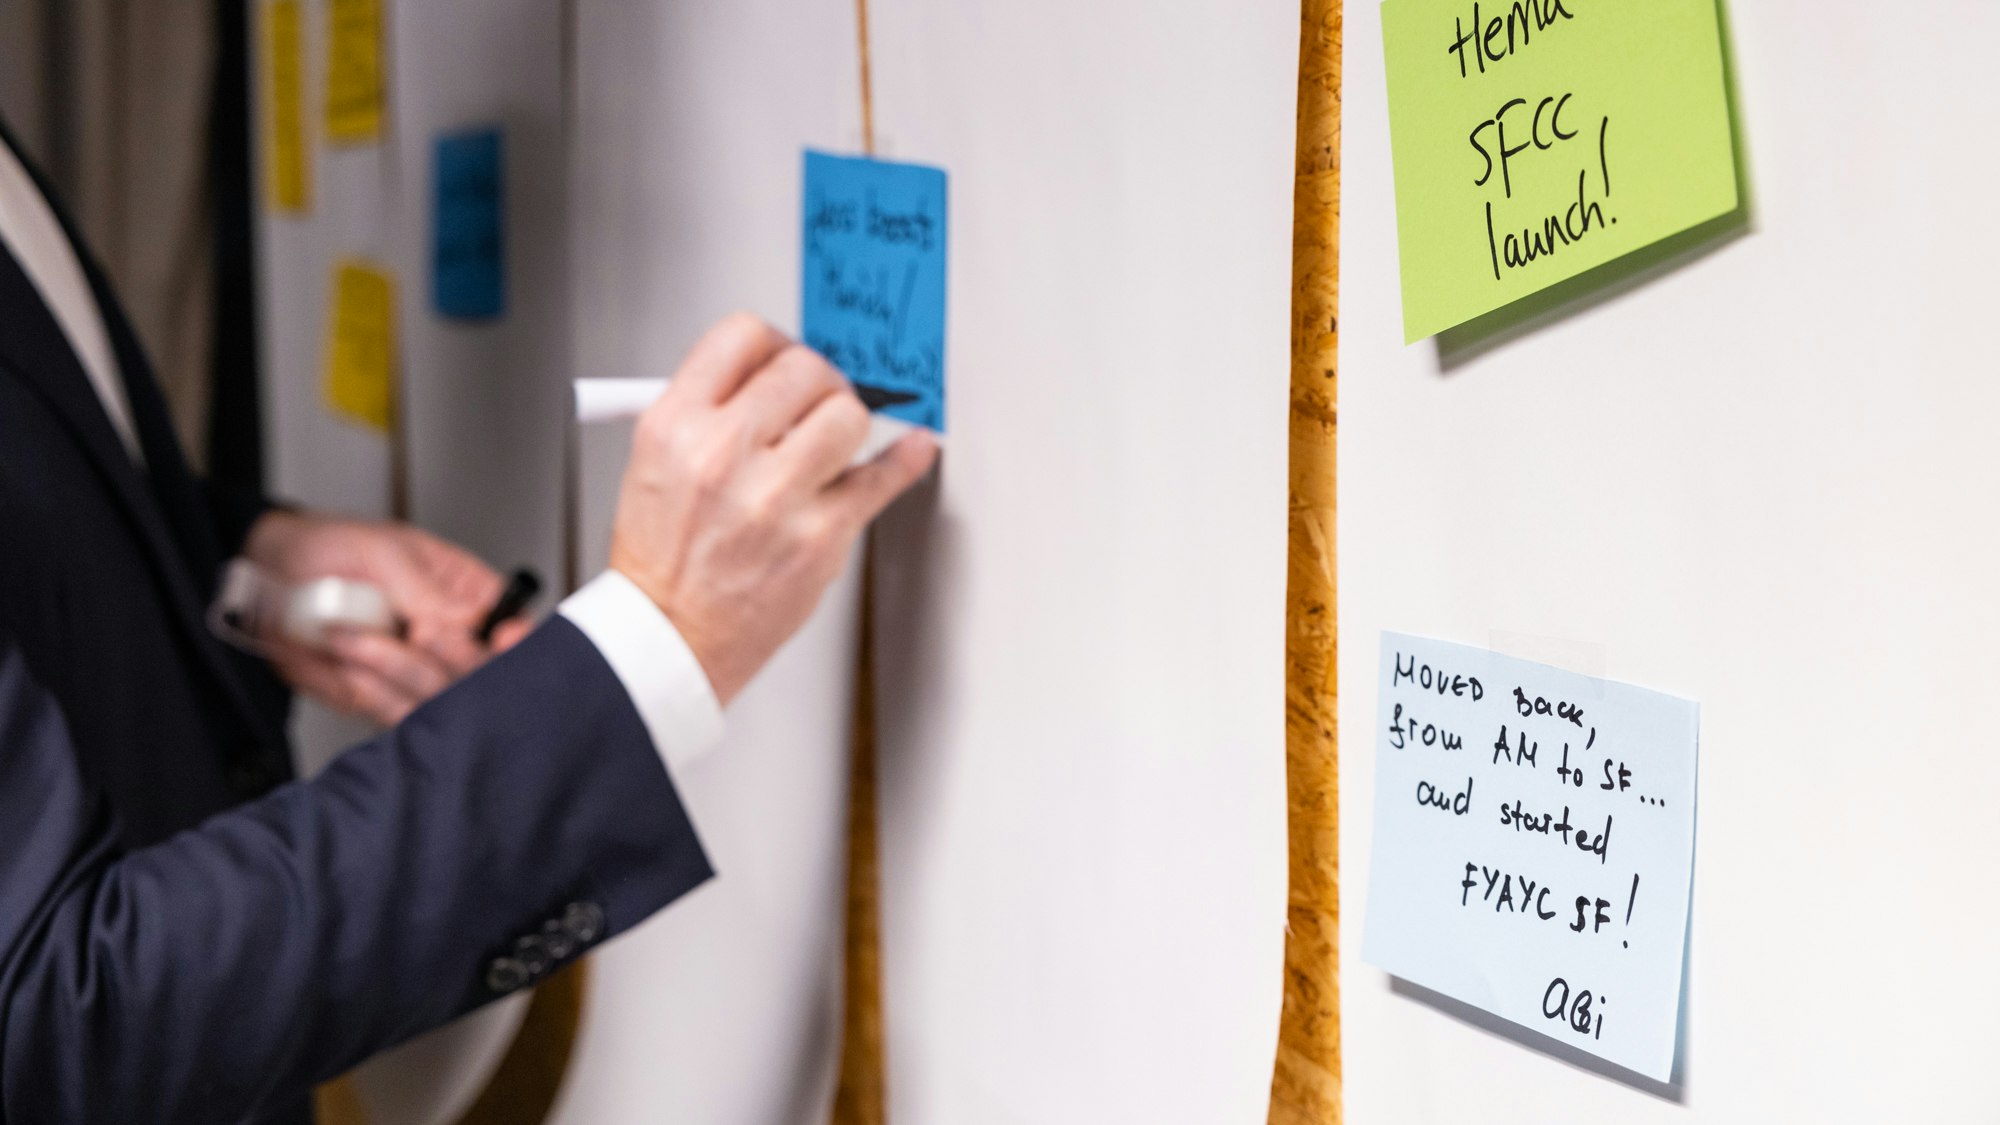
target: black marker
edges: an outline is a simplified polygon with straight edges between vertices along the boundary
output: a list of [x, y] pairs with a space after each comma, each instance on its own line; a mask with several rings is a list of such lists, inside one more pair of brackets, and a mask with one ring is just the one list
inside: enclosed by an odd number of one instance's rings
[[853, 389], [866, 408], [872, 412], [886, 407], [918, 401], [920, 395], [856, 382], [852, 384]]
[[483, 644], [490, 643], [492, 634], [499, 625], [521, 613], [541, 591], [542, 583], [537, 573], [529, 567], [519, 567], [512, 572], [504, 589], [475, 632], [476, 639]]

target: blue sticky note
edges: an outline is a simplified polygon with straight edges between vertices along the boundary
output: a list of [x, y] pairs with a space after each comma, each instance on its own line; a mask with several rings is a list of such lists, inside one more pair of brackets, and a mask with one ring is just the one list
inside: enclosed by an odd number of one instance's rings
[[806, 152], [804, 161], [802, 281], [802, 333], [804, 341], [842, 369], [872, 410], [942, 432], [944, 428], [944, 392], [947, 218], [947, 177], [940, 168]]
[[444, 316], [468, 319], [487, 319], [502, 316], [505, 310], [505, 257], [503, 204], [503, 139], [499, 129], [487, 128], [440, 136], [435, 143], [433, 286], [435, 308]]

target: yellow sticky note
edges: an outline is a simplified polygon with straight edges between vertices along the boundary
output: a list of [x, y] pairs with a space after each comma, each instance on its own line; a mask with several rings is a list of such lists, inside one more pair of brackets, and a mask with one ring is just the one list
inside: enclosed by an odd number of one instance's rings
[[311, 208], [309, 148], [305, 139], [304, 54], [300, 0], [274, 0], [266, 6], [264, 27], [266, 124], [265, 175], [272, 207], [302, 213]]
[[1739, 197], [1716, 0], [1386, 0], [1382, 9], [1406, 339], [1414, 342], [1736, 209]]
[[349, 260], [336, 266], [328, 335], [324, 395], [332, 412], [387, 434], [394, 419], [396, 393], [395, 286], [391, 274], [367, 262]]
[[381, 137], [384, 99], [382, 35], [382, 16], [380, 0], [329, 0], [326, 118], [326, 135], [330, 140], [343, 143], [368, 143]]

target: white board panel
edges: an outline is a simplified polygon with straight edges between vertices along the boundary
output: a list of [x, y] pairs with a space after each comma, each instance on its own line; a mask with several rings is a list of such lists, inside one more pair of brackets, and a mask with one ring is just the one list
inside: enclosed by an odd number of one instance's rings
[[1298, 9], [1283, 3], [952, 3], [874, 0], [875, 119], [885, 154], [944, 166], [952, 178], [946, 451], [937, 484], [895, 511], [882, 531], [879, 599], [885, 961], [892, 1118], [969, 1125], [1129, 1121], [1207, 1125], [1265, 1119], [1280, 1007], [1286, 868], [1282, 715], [1289, 281]]
[[[575, 1053], [551, 1125], [652, 1122], [666, 1115], [719, 1123], [816, 1122], [825, 1119], [839, 1047], [840, 957], [844, 903], [847, 775], [858, 598], [857, 570], [850, 566], [810, 621], [731, 705], [723, 744], [673, 777], [718, 877], [593, 955], [592, 979]], [[581, 475], [585, 573], [602, 567], [631, 426], [602, 424], [585, 430]]]
[[[1993, 119], [1994, 91], [1984, 49], [2000, 31], [2000, 11], [1969, 0], [1897, 8], [1773, 0], [1726, 7], [1751, 210], [1747, 233], [1694, 247], [1670, 267], [1600, 290], [1545, 322], [1493, 340], [1400, 345], [1395, 227], [1378, 7], [1348, 5], [1343, 126], [1340, 497], [1342, 983], [1347, 1111], [1354, 1122], [1984, 1122], [1994, 1117], [1984, 1030], [2000, 997], [1987, 866], [2000, 832], [1986, 805], [2000, 768], [1979, 735], [1999, 665], [1990, 577], [2000, 565], [2000, 470], [1989, 433], [2000, 390], [1989, 376], [1990, 258], [2000, 227], [1983, 196], [2000, 163], [1976, 138]], [[1399, 988], [1358, 959], [1368, 885], [1377, 637], [1386, 628], [1511, 649], [1701, 701], [1702, 721], [1694, 886], [1680, 1076], [1665, 1086], [1605, 1072]]]
[[[412, 519], [479, 555], [504, 573], [510, 566], [531, 565], [555, 588], [561, 582], [565, 432], [570, 388], [565, 44], [562, 7], [535, 0], [426, 0], [385, 6], [394, 13], [394, 134], [389, 140], [397, 167], [392, 239], [399, 273]], [[435, 143], [441, 135], [488, 127], [502, 132], [506, 313], [493, 319], [454, 319], [439, 314], [433, 299]]]
[[[719, 877], [598, 954], [578, 1045], [553, 1121], [565, 1125], [684, 1120], [727, 1125], [825, 1121], [838, 1053], [847, 777], [858, 587], [851, 569], [828, 593], [817, 615], [730, 708], [724, 744], [675, 776]], [[702, 5], [581, 0], [576, 11], [574, 72], [572, 318], [575, 372], [594, 377], [666, 376], [708, 323], [745, 307], [789, 330], [797, 330], [800, 149], [851, 146], [859, 135], [850, 7], [758, 2]], [[580, 500], [584, 574], [603, 560], [630, 427], [597, 425], [584, 434]]]

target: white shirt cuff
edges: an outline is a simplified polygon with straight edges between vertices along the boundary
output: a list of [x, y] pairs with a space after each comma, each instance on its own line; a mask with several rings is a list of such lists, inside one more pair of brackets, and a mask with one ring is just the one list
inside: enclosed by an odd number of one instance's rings
[[662, 611], [629, 578], [614, 570], [605, 570], [563, 601], [558, 612], [583, 632], [604, 657], [624, 687], [670, 772], [687, 765], [720, 742], [724, 724], [720, 706], [708, 679], [691, 649]]

